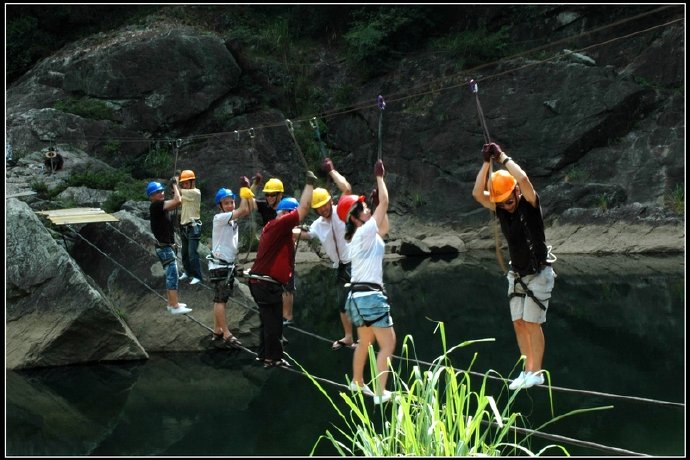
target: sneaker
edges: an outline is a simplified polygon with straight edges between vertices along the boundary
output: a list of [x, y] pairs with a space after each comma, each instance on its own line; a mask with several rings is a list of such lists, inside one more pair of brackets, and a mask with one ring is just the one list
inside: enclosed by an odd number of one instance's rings
[[195, 277], [193, 277], [190, 282], [190, 283], [188, 284], [193, 285], [197, 284], [201, 282], [201, 280]]
[[170, 307], [170, 313], [174, 315], [186, 314], [192, 311], [192, 309], [185, 307], [181, 306], [177, 308], [174, 308]]
[[[166, 305], [168, 306], [166, 307], [169, 312], [171, 312], [176, 309], [176, 308], [170, 305]], [[180, 302], [178, 302], [178, 307], [187, 307], [187, 304]]]
[[356, 382], [352, 381], [351, 383], [350, 381], [349, 389], [354, 392], [361, 391], [366, 395], [369, 396], [374, 396], [374, 394], [367, 385], [362, 386], [360, 387]]
[[509, 388], [511, 390], [515, 390], [519, 388], [524, 386], [527, 376], [524, 371], [522, 372], [521, 372], [517, 378], [510, 383]]
[[379, 405], [390, 400], [392, 395], [391, 391], [385, 390], [384, 390], [382, 395], [376, 395], [373, 397], [374, 403], [375, 405]]
[[544, 384], [545, 380], [544, 376], [541, 370], [534, 373], [529, 371], [526, 375], [525, 381], [524, 388], [529, 388], [535, 385], [540, 385]]
[[180, 275], [178, 279], [181, 280], [179, 281], [185, 280], [189, 277], [188, 276], [186, 273], [184, 273]]

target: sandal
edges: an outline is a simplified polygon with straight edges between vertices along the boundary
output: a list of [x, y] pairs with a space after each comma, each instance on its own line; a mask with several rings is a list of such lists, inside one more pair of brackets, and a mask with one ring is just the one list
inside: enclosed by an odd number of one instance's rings
[[238, 339], [233, 335], [228, 336], [230, 337], [224, 338], [222, 339], [226, 345], [233, 346], [240, 346], [242, 345], [239, 339]]
[[212, 332], [212, 341], [215, 341], [223, 339], [223, 333], [218, 333]]
[[289, 368], [293, 366], [284, 359], [282, 359], [277, 361], [265, 360], [264, 363], [264, 368], [268, 368], [279, 367]]

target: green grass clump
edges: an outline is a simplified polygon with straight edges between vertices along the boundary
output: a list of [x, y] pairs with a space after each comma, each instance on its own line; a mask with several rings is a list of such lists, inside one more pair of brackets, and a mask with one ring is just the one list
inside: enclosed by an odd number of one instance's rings
[[[518, 439], [518, 425], [526, 425], [526, 418], [511, 409], [513, 401], [520, 392], [508, 392], [505, 383], [497, 396], [490, 394], [487, 387], [488, 372], [478, 387], [472, 383], [469, 370], [457, 370], [452, 365], [449, 354], [459, 348], [495, 339], [467, 341], [446, 350], [445, 335], [442, 322], [436, 329], [441, 331], [444, 353], [432, 362], [427, 370], [422, 370], [419, 365], [411, 366], [407, 378], [399, 371], [390, 370], [393, 394], [391, 400], [370, 414], [368, 407], [368, 398], [360, 392], [353, 394], [348, 391], [339, 393], [349, 410], [349, 415], [344, 414], [316, 380], [307, 374], [312, 381], [329, 400], [344, 423], [343, 427], [336, 427], [319, 437], [311, 452], [312, 456], [321, 441], [328, 440], [341, 456], [477, 456], [544, 455], [547, 451], [558, 450], [557, 455], [570, 455], [564, 447], [551, 444], [534, 453], [528, 449], [530, 434]], [[376, 359], [372, 346], [369, 350], [370, 372], [373, 377], [370, 387], [376, 391]], [[404, 357], [409, 356], [413, 342], [412, 336], [406, 336], [402, 346]], [[554, 418], [537, 429], [557, 420], [580, 410]], [[400, 364], [415, 361], [414, 357], [402, 360]]]

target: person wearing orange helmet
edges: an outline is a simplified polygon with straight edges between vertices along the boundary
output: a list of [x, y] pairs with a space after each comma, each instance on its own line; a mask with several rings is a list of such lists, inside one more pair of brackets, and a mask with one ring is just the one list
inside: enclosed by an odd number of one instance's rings
[[[345, 239], [345, 222], [337, 217], [338, 206], [333, 204], [333, 199], [325, 188], [315, 188], [313, 194], [311, 207], [320, 216], [306, 229], [301, 231], [299, 235], [300, 239], [309, 239], [318, 238], [323, 247], [326, 254], [333, 264], [333, 268], [337, 269], [337, 304], [340, 311], [340, 318], [344, 333], [344, 338], [335, 341], [332, 345], [332, 350], [338, 350], [345, 347], [352, 348], [356, 346], [353, 336], [353, 326], [345, 310], [345, 284], [350, 282], [351, 265], [349, 256], [347, 252], [347, 243]], [[350, 195], [352, 191], [349, 182], [335, 169], [331, 158], [325, 158], [322, 167], [323, 171], [331, 177], [343, 196]]]
[[[349, 241], [348, 252], [352, 264], [350, 289], [345, 307], [352, 324], [356, 326], [359, 343], [353, 354], [353, 373], [350, 388], [354, 391], [360, 390], [369, 395], [373, 396], [375, 405], [388, 401], [392, 393], [385, 389], [388, 376], [388, 369], [396, 344], [396, 337], [387, 294], [383, 284], [383, 260], [385, 252], [385, 244], [382, 238], [389, 232], [389, 222], [387, 214], [389, 199], [384, 177], [384, 166], [380, 159], [375, 163], [374, 172], [377, 182], [378, 204], [373, 212], [365, 202], [365, 196], [343, 195], [338, 202], [337, 215], [346, 224], [345, 239]], [[376, 359], [377, 373], [375, 387], [373, 393], [364, 382], [364, 370], [368, 357], [368, 348], [378, 342], [379, 348]]]
[[[545, 241], [544, 223], [539, 197], [527, 175], [519, 165], [504, 153], [496, 143], [484, 144], [482, 152], [483, 164], [477, 176], [473, 190], [473, 198], [483, 206], [495, 212], [508, 245], [510, 257], [510, 268], [507, 275], [510, 310], [519, 349], [525, 359], [524, 370], [509, 385], [511, 391], [545, 383], [542, 368], [545, 345], [542, 325], [546, 320], [546, 314], [556, 275], [551, 266], [555, 259]], [[487, 181], [492, 160], [506, 167], [494, 172]]]
[[201, 195], [201, 191], [195, 186], [195, 173], [191, 170], [182, 170], [179, 176], [180, 192], [182, 201], [180, 219], [180, 232], [182, 259], [183, 265], [185, 271], [179, 279], [183, 280], [191, 276], [190, 284], [193, 285], [201, 282], [203, 278], [201, 271], [201, 266], [198, 251], [199, 242], [201, 237], [201, 230], [202, 224], [200, 211]]

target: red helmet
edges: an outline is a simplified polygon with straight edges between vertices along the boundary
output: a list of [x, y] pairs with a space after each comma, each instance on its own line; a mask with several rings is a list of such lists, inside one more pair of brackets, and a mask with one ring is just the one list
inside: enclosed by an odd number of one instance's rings
[[358, 202], [364, 202], [366, 198], [362, 195], [359, 196], [355, 195], [342, 195], [337, 204], [337, 213], [339, 217], [343, 222], [347, 223], [348, 216], [354, 205]]

